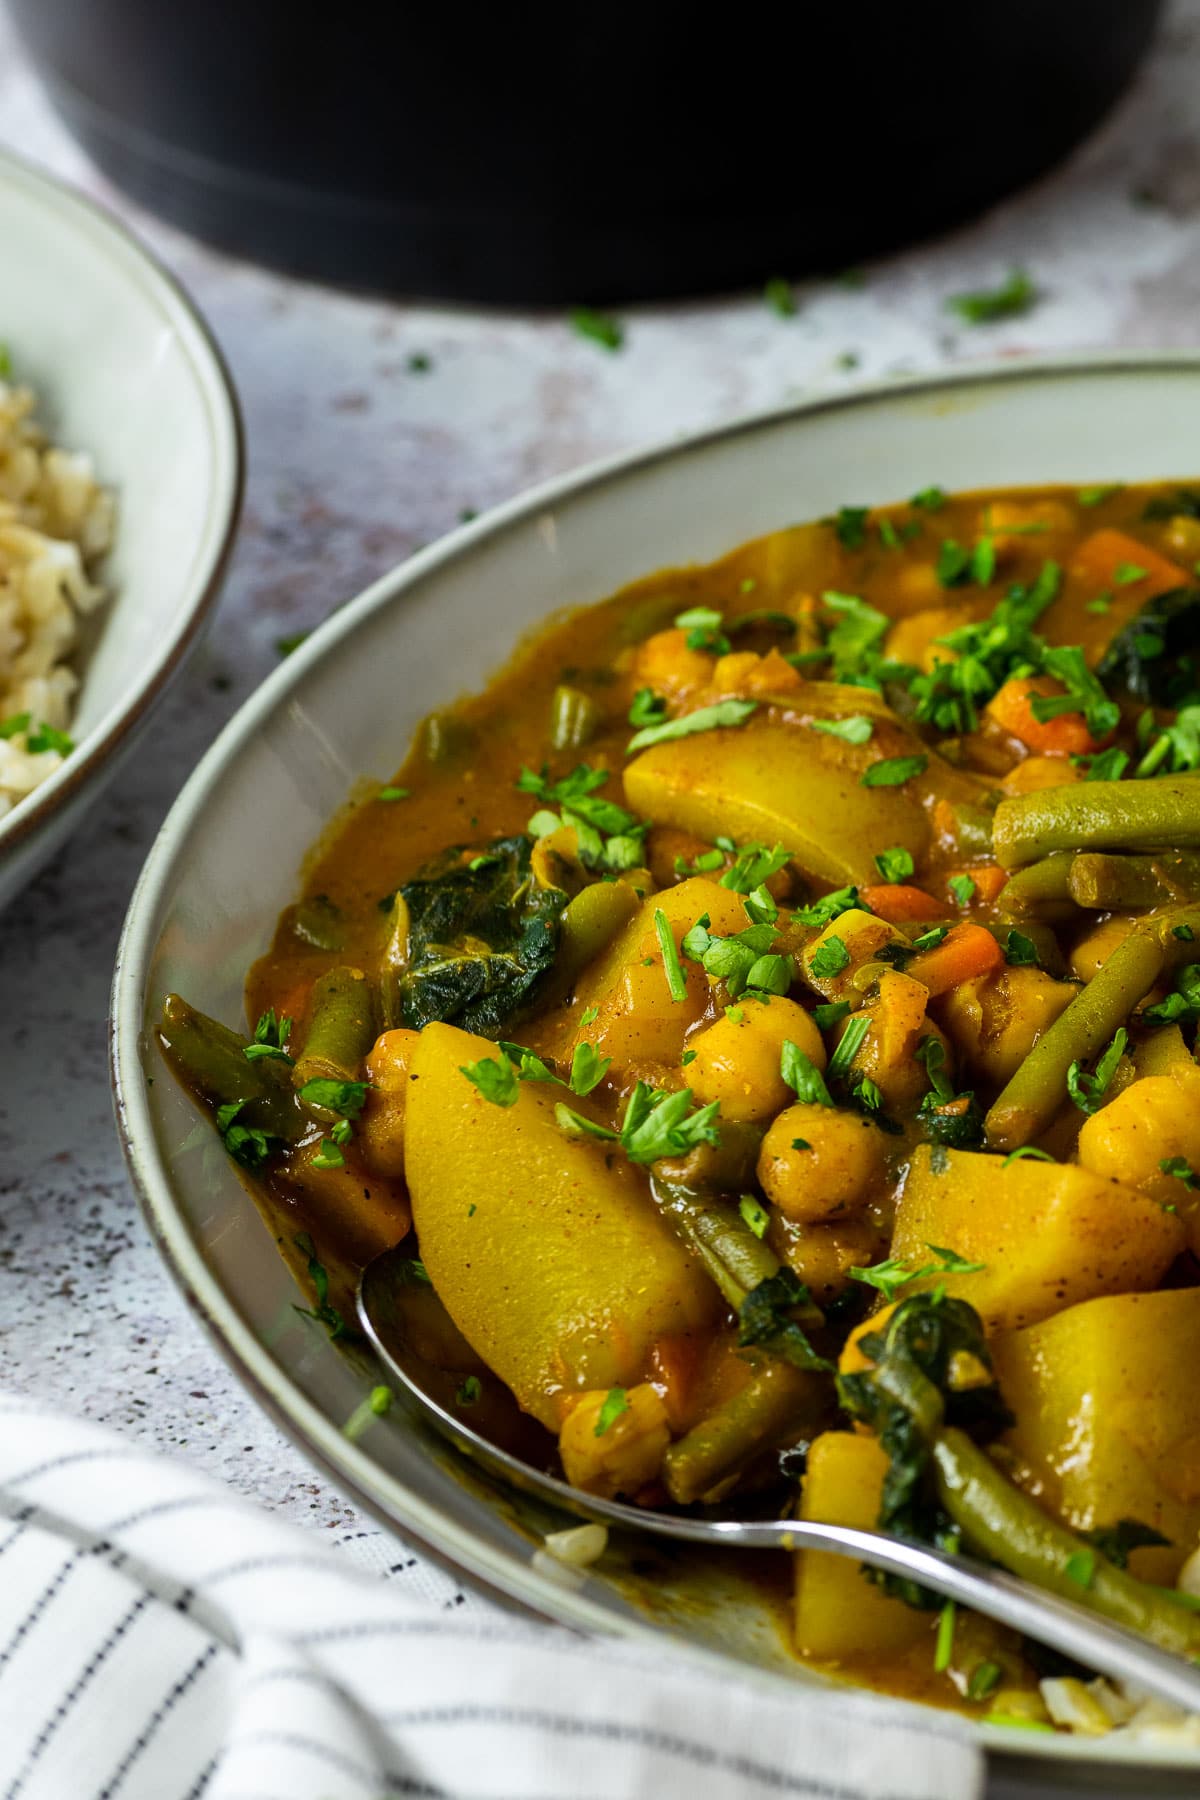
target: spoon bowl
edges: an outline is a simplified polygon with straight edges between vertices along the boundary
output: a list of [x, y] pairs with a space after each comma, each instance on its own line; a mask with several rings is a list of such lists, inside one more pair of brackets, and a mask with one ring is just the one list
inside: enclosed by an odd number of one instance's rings
[[491, 1440], [450, 1409], [421, 1381], [421, 1361], [406, 1353], [404, 1321], [397, 1297], [403, 1292], [400, 1266], [411, 1258], [395, 1248], [374, 1259], [361, 1274], [356, 1308], [364, 1331], [392, 1379], [406, 1391], [435, 1428], [464, 1455], [523, 1492], [535, 1494], [577, 1518], [684, 1543], [719, 1549], [813, 1549], [847, 1557], [888, 1574], [901, 1576], [1010, 1627], [1112, 1678], [1128, 1681], [1188, 1711], [1200, 1712], [1200, 1668], [1081, 1606], [972, 1558], [881, 1533], [807, 1520], [699, 1517], [638, 1507], [584, 1493], [535, 1461], [547, 1434], [534, 1427], [526, 1455]]

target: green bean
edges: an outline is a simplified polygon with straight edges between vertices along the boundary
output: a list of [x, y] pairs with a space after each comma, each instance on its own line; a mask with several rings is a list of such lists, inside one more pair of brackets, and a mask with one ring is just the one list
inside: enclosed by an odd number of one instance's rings
[[729, 1305], [737, 1312], [752, 1289], [780, 1272], [780, 1260], [764, 1241], [758, 1238], [742, 1218], [737, 1205], [722, 1196], [688, 1188], [665, 1179], [657, 1166], [652, 1173], [650, 1185], [653, 1201], [681, 1239], [691, 1247]]
[[967, 804], [955, 804], [953, 808], [955, 841], [959, 854], [966, 856], [991, 856], [993, 815], [984, 808]]
[[248, 1060], [244, 1053], [246, 1039], [198, 1010], [173, 993], [165, 998], [157, 1032], [168, 1064], [195, 1097], [214, 1109], [242, 1101], [239, 1122], [294, 1144], [308, 1127], [308, 1122], [296, 1105], [290, 1089], [286, 1064], [275, 1059]]
[[690, 1504], [706, 1496], [780, 1435], [806, 1421], [817, 1427], [828, 1411], [829, 1385], [820, 1377], [797, 1369], [786, 1363], [763, 1359], [745, 1387], [670, 1446], [664, 1458], [663, 1476], [670, 1497], [678, 1504]]
[[595, 735], [602, 721], [602, 711], [591, 696], [583, 690], [561, 683], [554, 691], [551, 703], [550, 736], [552, 747], [556, 750], [578, 748], [588, 743]]
[[[1069, 881], [1071, 896], [1079, 906], [1095, 910], [1126, 910], [1158, 906], [1171, 901], [1200, 899], [1200, 855], [1186, 852], [1164, 853], [1157, 855], [1127, 855], [1093, 852], [1077, 855], [1071, 861]], [[1025, 874], [1045, 865], [1035, 863]]]
[[992, 829], [995, 859], [1006, 869], [1015, 869], [1059, 851], [1187, 849], [1200, 847], [1200, 781], [1187, 776], [1162, 776], [1151, 781], [1084, 782], [1042, 790], [1000, 802]]
[[559, 943], [553, 967], [545, 985], [540, 991], [539, 1005], [548, 1009], [567, 995], [584, 969], [608, 948], [639, 908], [639, 897], [626, 881], [590, 883], [568, 902], [561, 915]]
[[1069, 885], [1069, 875], [1074, 858], [1071, 851], [1057, 852], [1011, 875], [998, 897], [997, 904], [1003, 914], [1019, 920], [1037, 919], [1050, 923], [1068, 920], [1076, 916]]
[[1200, 1617], [1162, 1592], [1120, 1570], [1055, 1521], [1003, 1476], [989, 1457], [962, 1432], [953, 1428], [942, 1431], [933, 1448], [939, 1499], [960, 1529], [967, 1547], [991, 1559], [1014, 1574], [1106, 1616], [1178, 1655], [1200, 1656]]
[[297, 1088], [316, 1078], [356, 1082], [360, 1077], [361, 1065], [375, 1038], [375, 1011], [371, 984], [361, 970], [339, 966], [323, 974], [314, 985], [311, 1002], [310, 1023], [302, 1053], [296, 1058], [291, 1078]]
[[661, 1160], [656, 1169], [662, 1181], [690, 1190], [725, 1194], [740, 1193], [754, 1186], [758, 1159], [764, 1135], [764, 1127], [745, 1121], [722, 1121], [719, 1144], [699, 1143], [683, 1157]]
[[428, 761], [434, 763], [448, 762], [460, 756], [474, 746], [475, 734], [471, 727], [452, 712], [435, 711], [426, 716], [418, 728], [417, 743], [420, 753]]
[[1156, 924], [1154, 929], [1138, 926], [1113, 950], [1090, 983], [1074, 999], [1025, 1058], [987, 1114], [985, 1124], [989, 1149], [1009, 1151], [1032, 1140], [1051, 1122], [1065, 1098], [1067, 1072], [1073, 1061], [1083, 1062], [1098, 1053], [1158, 979], [1167, 955]]
[[341, 910], [324, 894], [307, 897], [288, 909], [284, 915], [291, 933], [307, 945], [326, 951], [338, 951], [344, 947], [344, 919]]

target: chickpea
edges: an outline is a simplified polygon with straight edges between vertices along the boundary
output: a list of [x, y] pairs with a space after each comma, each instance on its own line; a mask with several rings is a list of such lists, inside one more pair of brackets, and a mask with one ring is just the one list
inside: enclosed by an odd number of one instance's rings
[[1170, 520], [1164, 532], [1164, 544], [1168, 551], [1174, 556], [1189, 564], [1193, 564], [1200, 556], [1200, 521], [1184, 514], [1178, 514]]
[[597, 1436], [601, 1415], [610, 1398], [606, 1390], [588, 1391], [575, 1400], [560, 1429], [559, 1450], [568, 1482], [579, 1489], [613, 1500], [620, 1494], [632, 1498], [659, 1476], [662, 1460], [670, 1440], [665, 1402], [655, 1387], [645, 1382], [627, 1390], [625, 1406]]
[[1076, 782], [1081, 779], [1080, 771], [1064, 756], [1049, 756], [1029, 755], [1021, 761], [1005, 776], [1002, 785], [1006, 795], [1019, 795]]
[[696, 1057], [683, 1071], [688, 1085], [699, 1102], [720, 1101], [723, 1120], [748, 1121], [768, 1119], [786, 1105], [791, 1092], [781, 1073], [781, 1057], [784, 1043], [791, 1040], [820, 1070], [825, 1068], [826, 1056], [821, 1034], [808, 1013], [796, 1001], [780, 996], [766, 1002], [746, 998], [688, 1041]]
[[849, 1285], [849, 1268], [870, 1266], [883, 1253], [886, 1238], [869, 1218], [861, 1216], [833, 1223], [806, 1225], [785, 1224], [783, 1239], [775, 1244], [787, 1264], [807, 1286], [818, 1305], [827, 1304]]
[[806, 1223], [824, 1222], [857, 1211], [884, 1178], [883, 1138], [878, 1128], [866, 1117], [820, 1105], [803, 1103], [788, 1107], [772, 1122], [763, 1141], [758, 1162], [758, 1178], [768, 1199], [790, 1220]]
[[970, 611], [961, 605], [930, 607], [898, 621], [889, 630], [885, 645], [887, 657], [912, 664], [929, 671], [937, 660], [946, 663], [956, 660], [956, 653], [938, 640], [969, 621]]
[[404, 1173], [404, 1125], [409, 1083], [409, 1066], [419, 1033], [406, 1029], [396, 1029], [384, 1033], [377, 1039], [366, 1060], [366, 1073], [370, 1088], [354, 1133], [361, 1159], [372, 1172], [390, 1178], [402, 1178]]

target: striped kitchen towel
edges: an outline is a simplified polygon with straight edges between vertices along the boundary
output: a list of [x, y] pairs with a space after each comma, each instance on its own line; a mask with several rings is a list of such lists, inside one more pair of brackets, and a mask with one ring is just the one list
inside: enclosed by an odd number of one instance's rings
[[0, 1800], [388, 1800], [400, 1796], [451, 1796], [468, 1800], [758, 1799], [771, 1796], [829, 1800], [971, 1800], [982, 1791], [982, 1758], [952, 1721], [915, 1722], [897, 1707], [860, 1696], [751, 1686], [732, 1672], [610, 1640], [590, 1640], [486, 1606], [450, 1608], [413, 1600], [349, 1564], [344, 1556], [190, 1471], [91, 1425], [38, 1410], [30, 1400], [0, 1397]]

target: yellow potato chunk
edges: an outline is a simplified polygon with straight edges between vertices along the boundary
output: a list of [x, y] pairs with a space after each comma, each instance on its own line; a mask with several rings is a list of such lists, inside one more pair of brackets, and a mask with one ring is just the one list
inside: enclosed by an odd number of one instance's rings
[[402, 1178], [404, 1173], [404, 1125], [410, 1081], [410, 1061], [419, 1035], [413, 1030], [398, 1028], [384, 1033], [377, 1039], [366, 1060], [366, 1074], [369, 1090], [355, 1132], [358, 1149], [364, 1163], [374, 1172], [387, 1177]]
[[847, 999], [852, 1006], [861, 1001], [861, 991], [855, 979], [878, 955], [881, 948], [894, 943], [908, 948], [908, 940], [890, 923], [860, 908], [851, 908], [831, 922], [802, 952], [801, 963], [804, 979], [827, 999]]
[[1182, 1221], [1136, 1189], [1071, 1164], [1052, 1164], [1024, 1159], [1008, 1163], [998, 1156], [921, 1145], [915, 1152], [896, 1214], [892, 1255], [915, 1267], [928, 1260], [928, 1245], [939, 1245], [986, 1266], [981, 1272], [931, 1277], [917, 1287], [943, 1281], [948, 1291], [975, 1306], [990, 1331], [1028, 1325], [1096, 1295], [1148, 1289], [1157, 1283], [1186, 1242]]
[[759, 1180], [769, 1200], [793, 1221], [812, 1223], [838, 1218], [859, 1210], [874, 1189], [882, 1185], [885, 1173], [883, 1136], [877, 1127], [864, 1116], [816, 1104], [798, 1104], [788, 1107], [775, 1118], [764, 1137], [757, 1168]]
[[775, 996], [768, 1002], [746, 997], [691, 1039], [688, 1046], [696, 1055], [683, 1073], [698, 1102], [720, 1102], [722, 1119], [732, 1122], [768, 1119], [785, 1106], [792, 1093], [781, 1072], [783, 1044], [790, 1039], [820, 1070], [825, 1068], [826, 1056], [821, 1033], [805, 1009], [787, 997]]
[[1029, 967], [1005, 967], [997, 972], [959, 984], [939, 999], [941, 1023], [971, 1073], [999, 1088], [1004, 1086], [1035, 1044], [1080, 990], [1068, 983], [1057, 981], [1040, 969]]
[[[741, 897], [718, 883], [697, 876], [646, 900], [603, 954], [576, 984], [576, 1007], [569, 1017], [577, 1028], [574, 1041], [585, 1038], [613, 1060], [618, 1075], [627, 1065], [657, 1062], [678, 1067], [687, 1034], [709, 1006], [711, 987], [700, 964], [681, 959], [688, 997], [678, 1002], [671, 997], [655, 922], [655, 912], [662, 910], [677, 948], [688, 930], [703, 916], [708, 916], [712, 934], [725, 937], [746, 929], [751, 922]], [[587, 1027], [578, 1026], [578, 1020], [594, 1006], [600, 1015]]]
[[[931, 1635], [933, 1615], [923, 1614], [888, 1596], [866, 1578], [856, 1560], [821, 1551], [803, 1550], [796, 1552], [795, 1625], [797, 1650], [803, 1655], [826, 1661], [901, 1650]], [[810, 1449], [802, 1488], [800, 1518], [872, 1530], [877, 1522], [882, 1484], [889, 1462], [874, 1437], [848, 1432], [828, 1432], [816, 1438]]]
[[670, 1433], [665, 1402], [655, 1387], [642, 1383], [624, 1394], [624, 1407], [612, 1417], [614, 1398], [618, 1405], [622, 1397], [607, 1390], [585, 1394], [571, 1407], [560, 1432], [559, 1449], [567, 1479], [575, 1487], [611, 1500], [623, 1495], [631, 1499], [659, 1476]]
[[511, 1107], [491, 1103], [461, 1072], [462, 1066], [500, 1055], [493, 1043], [441, 1023], [425, 1027], [413, 1054], [405, 1136], [408, 1185], [423, 1258], [448, 1313], [478, 1354], [514, 1392], [521, 1405], [551, 1429], [558, 1428], [564, 1398], [579, 1391], [634, 1386], [646, 1375], [657, 1339], [704, 1330], [719, 1309], [715, 1289], [657, 1214], [646, 1193], [644, 1176], [602, 1142], [565, 1136], [555, 1121], [556, 1091], [541, 1083], [522, 1083]]
[[[1101, 1176], [1119, 1179], [1163, 1204], [1190, 1211], [1193, 1203], [1186, 1171], [1200, 1175], [1200, 1070], [1189, 1061], [1166, 1074], [1147, 1076], [1133, 1082], [1083, 1124], [1078, 1141], [1078, 1159], [1082, 1166]], [[1164, 1161], [1183, 1165], [1176, 1174], [1161, 1168]]]
[[1016, 1457], [1014, 1476], [1072, 1528], [1088, 1530], [1133, 1518], [1170, 1538], [1172, 1549], [1148, 1548], [1134, 1552], [1133, 1568], [1146, 1579], [1170, 1583], [1200, 1534], [1200, 1291], [1194, 1288], [1096, 1298], [1025, 1329], [997, 1335], [991, 1344], [996, 1374], [1017, 1422], [1005, 1439]]
[[837, 885], [875, 880], [874, 855], [892, 846], [903, 846], [919, 861], [928, 842], [928, 827], [918, 798], [902, 786], [862, 787], [861, 766], [878, 759], [878, 752], [861, 756], [836, 738], [800, 725], [777, 723], [759, 713], [737, 728], [708, 731], [652, 745], [625, 768], [624, 785], [629, 806], [643, 818], [696, 833], [710, 841], [722, 833], [735, 839], [782, 843], [808, 871]]

